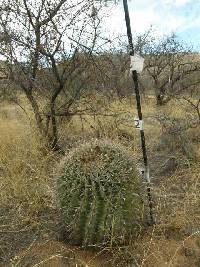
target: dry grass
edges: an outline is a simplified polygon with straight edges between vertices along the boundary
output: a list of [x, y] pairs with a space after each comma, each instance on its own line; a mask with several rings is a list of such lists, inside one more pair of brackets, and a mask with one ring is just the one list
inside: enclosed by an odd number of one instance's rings
[[[189, 130], [188, 134], [194, 145], [198, 156], [197, 160], [186, 165], [180, 165], [176, 171], [165, 177], [158, 177], [159, 181], [154, 189], [155, 209], [157, 224], [144, 230], [140, 237], [127, 247], [112, 249], [108, 248], [101, 252], [87, 251], [69, 246], [60, 242], [53, 241], [57, 235], [59, 222], [54, 192], [54, 181], [52, 177], [52, 171], [60, 157], [46, 150], [34, 126], [31, 114], [27, 106], [28, 116], [16, 106], [5, 103], [0, 109], [0, 207], [0, 259], [9, 263], [1, 266], [42, 266], [68, 266], [64, 259], [70, 250], [81, 263], [90, 267], [105, 266], [133, 266], [148, 267], [165, 266], [170, 267], [175, 266], [185, 267], [200, 266], [200, 175], [200, 167], [199, 163], [200, 155], [200, 147], [198, 141], [199, 128]], [[63, 120], [60, 130], [60, 142], [68, 149], [84, 139], [89, 139], [93, 137], [105, 137], [123, 143], [138, 159], [139, 163], [141, 159], [139, 136], [139, 132], [133, 128], [133, 116], [135, 112], [133, 99], [129, 100], [124, 99], [121, 103], [117, 100], [110, 104], [110, 109], [106, 114], [115, 114], [115, 116], [75, 116], [68, 124]], [[147, 99], [144, 106], [145, 128], [148, 147], [153, 164], [155, 151], [154, 147], [158, 140], [162, 129], [150, 118], [155, 114], [162, 112], [171, 116], [181, 118], [185, 116], [185, 107], [173, 102], [158, 110], [153, 104], [152, 99]]]
[[[37, 133], [33, 130], [27, 124], [15, 119], [10, 120], [8, 119], [1, 119], [0, 122], [1, 126], [0, 143], [0, 161], [2, 182], [1, 186], [3, 190], [1, 190], [1, 203], [12, 203], [12, 200], [16, 201], [16, 199], [20, 202], [26, 202], [32, 200], [32, 202], [40, 200], [43, 202], [47, 195], [51, 195], [49, 185], [50, 180], [48, 176], [49, 166], [48, 166], [53, 156], [51, 153], [44, 156], [45, 152], [37, 137]], [[44, 199], [40, 199], [44, 195], [46, 195]]]

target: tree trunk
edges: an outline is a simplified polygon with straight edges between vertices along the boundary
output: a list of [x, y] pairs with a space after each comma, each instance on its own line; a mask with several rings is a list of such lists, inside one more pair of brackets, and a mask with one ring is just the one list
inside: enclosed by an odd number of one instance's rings
[[162, 106], [164, 103], [163, 98], [161, 94], [156, 94], [156, 103], [158, 106]]
[[155, 93], [156, 101], [156, 105], [161, 106], [164, 104], [163, 101], [163, 95], [161, 94], [161, 90], [160, 90], [158, 81], [155, 77], [154, 79], [155, 87]]
[[42, 136], [46, 135], [45, 134], [44, 126], [43, 125], [42, 121], [43, 121], [41, 116], [40, 114], [39, 107], [36, 100], [35, 99], [32, 94], [32, 91], [28, 90], [25, 91], [25, 92], [28, 99], [32, 107], [34, 114], [37, 126], [39, 131]]
[[55, 102], [51, 103], [51, 116], [52, 130], [51, 143], [51, 147], [54, 151], [55, 150], [59, 149], [57, 144], [58, 142], [58, 138], [57, 125], [56, 121], [55, 108]]
[[164, 103], [164, 98], [162, 92], [161, 94], [161, 90], [157, 87], [155, 91], [156, 103], [158, 106], [162, 106]]
[[[52, 138], [52, 137], [49, 133], [49, 123], [50, 117], [51, 116], [47, 117], [46, 124], [44, 122], [41, 116], [38, 104], [36, 100], [32, 94], [32, 91], [25, 91], [27, 97], [32, 107], [36, 123], [38, 129], [41, 136], [46, 144], [46, 146], [52, 148], [56, 147], [57, 141], [57, 129], [56, 130], [56, 134], [52, 134], [56, 137]], [[53, 132], [55, 132], [55, 126], [53, 127]], [[53, 126], [53, 122], [52, 125]]]

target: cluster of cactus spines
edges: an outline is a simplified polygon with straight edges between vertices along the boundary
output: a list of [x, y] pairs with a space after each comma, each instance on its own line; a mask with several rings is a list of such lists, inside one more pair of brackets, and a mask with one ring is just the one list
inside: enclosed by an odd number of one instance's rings
[[81, 146], [71, 151], [69, 155], [64, 158], [60, 167], [61, 169], [60, 174], [57, 180], [58, 186], [58, 190], [63, 220], [68, 238], [74, 243], [82, 245], [121, 244], [128, 241], [132, 237], [137, 235], [138, 226], [142, 223], [143, 203], [143, 188], [141, 178], [136, 168], [134, 160], [128, 152], [118, 145], [115, 145], [106, 141], [92, 141]]

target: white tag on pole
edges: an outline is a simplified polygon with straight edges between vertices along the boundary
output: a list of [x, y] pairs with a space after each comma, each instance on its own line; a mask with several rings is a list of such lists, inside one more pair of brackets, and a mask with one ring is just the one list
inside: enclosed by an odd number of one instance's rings
[[136, 129], [143, 130], [143, 120], [139, 120], [139, 118], [134, 118], [134, 122], [135, 126]]
[[146, 167], [145, 170], [144, 174], [146, 182], [150, 183], [150, 178], [149, 167]]
[[142, 175], [145, 181], [146, 182], [150, 183], [150, 178], [149, 167], [147, 166], [145, 167], [141, 167], [138, 169], [140, 174]]
[[130, 71], [137, 71], [137, 73], [141, 73], [143, 69], [144, 63], [144, 58], [137, 54], [133, 55], [135, 56], [130, 56], [131, 63], [130, 66]]

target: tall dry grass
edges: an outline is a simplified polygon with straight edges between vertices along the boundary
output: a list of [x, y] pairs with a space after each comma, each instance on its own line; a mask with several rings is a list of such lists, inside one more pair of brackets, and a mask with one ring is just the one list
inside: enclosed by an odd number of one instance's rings
[[[27, 113], [26, 115], [19, 107], [5, 103], [0, 109], [0, 207], [0, 233], [2, 237], [0, 243], [2, 260], [8, 260], [16, 254], [18, 255], [17, 261], [19, 266], [23, 255], [30, 256], [32, 249], [28, 250], [23, 248], [30, 245], [34, 238], [38, 241], [38, 236], [34, 235], [32, 239], [28, 238], [35, 229], [39, 232], [45, 230], [39, 241], [55, 239], [46, 231], [48, 227], [56, 231], [58, 222], [54, 192], [54, 182], [52, 172], [61, 156], [47, 150], [35, 127], [29, 107], [25, 106]], [[167, 266], [200, 266], [200, 174], [200, 147], [198, 141], [199, 128], [188, 129], [188, 134], [196, 150], [197, 156], [196, 161], [185, 164], [187, 160], [180, 156], [181, 164], [172, 174], [161, 177], [157, 177], [158, 181], [157, 185], [153, 187], [155, 206], [154, 210], [157, 222], [154, 226], [144, 229], [143, 234], [129, 246], [117, 248], [110, 250], [109, 248], [102, 252], [89, 252], [89, 256], [84, 255], [85, 263], [89, 266], [124, 266], [140, 266], [144, 267]], [[124, 145], [129, 149], [140, 163], [142, 159], [140, 145], [139, 132], [133, 128], [133, 118], [136, 113], [134, 99], [120, 101], [116, 100], [111, 103], [106, 115], [101, 111], [98, 116], [87, 115], [83, 116], [74, 116], [71, 121], [62, 121], [59, 128], [60, 142], [66, 151], [83, 140], [93, 137], [111, 139]], [[154, 150], [162, 132], [161, 126], [152, 120], [152, 116], [161, 112], [170, 116], [184, 119], [186, 115], [184, 107], [173, 101], [163, 108], [157, 109], [151, 99], [145, 99], [144, 106], [145, 130], [149, 155], [154, 164], [154, 156], [159, 159], [159, 153]], [[18, 241], [19, 247], [12, 247], [12, 238], [17, 235], [21, 239], [26, 239], [22, 245]], [[54, 247], [48, 255], [51, 259], [59, 245], [54, 243]], [[32, 247], [39, 252], [36, 241]], [[160, 168], [160, 162], [155, 167]], [[27, 231], [24, 238], [23, 231]], [[98, 264], [94, 262], [97, 257]], [[60, 262], [56, 266], [62, 266]], [[82, 254], [79, 250], [78, 255]], [[105, 255], [99, 258], [101, 254]]]
[[0, 119], [1, 130], [0, 137], [0, 144], [1, 186], [2, 189], [0, 194], [1, 200], [1, 204], [11, 204], [19, 202], [27, 203], [27, 204], [31, 202], [32, 207], [34, 207], [33, 203], [37, 203], [39, 200], [44, 206], [46, 201], [51, 198], [51, 190], [49, 185], [51, 180], [49, 176], [50, 172], [50, 164], [53, 159], [53, 154], [44, 151], [45, 147], [39, 142], [41, 141], [36, 130], [31, 128], [29, 123], [26, 122], [24, 117], [22, 115], [21, 119], [8, 119], [10, 118]]

